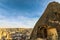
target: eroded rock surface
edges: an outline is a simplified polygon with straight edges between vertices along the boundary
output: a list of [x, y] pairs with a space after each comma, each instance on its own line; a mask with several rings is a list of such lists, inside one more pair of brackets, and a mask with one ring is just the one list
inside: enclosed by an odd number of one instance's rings
[[[38, 38], [41, 38], [44, 39], [45, 38], [46, 40], [53, 40], [54, 39], [54, 40], [60, 40], [60, 4], [56, 2], [52, 2], [48, 4], [48, 5], [44, 13], [43, 14], [37, 22], [32, 32], [30, 40], [34, 40]], [[48, 39], [49, 37], [48, 33], [49, 33], [49, 29], [51, 29], [50, 31], [50, 33], [52, 33], [53, 36], [51, 36], [52, 38]], [[55, 37], [56, 35], [57, 37]], [[54, 30], [51, 30], [54, 29]], [[53, 32], [52, 32], [53, 31]], [[53, 36], [54, 36], [54, 37]]]

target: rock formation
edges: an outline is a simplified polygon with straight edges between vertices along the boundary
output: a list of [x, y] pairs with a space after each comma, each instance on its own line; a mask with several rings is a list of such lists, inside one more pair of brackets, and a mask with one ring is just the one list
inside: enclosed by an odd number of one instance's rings
[[[48, 40], [60, 40], [59, 36], [60, 38], [60, 4], [56, 2], [52, 2], [50, 3], [49, 3], [45, 11], [36, 24], [33, 30], [31, 35], [30, 40], [37, 40], [35, 39], [40, 38]], [[52, 31], [53, 31], [53, 32], [52, 33]], [[50, 34], [49, 35], [49, 33], [50, 33]], [[50, 37], [49, 38], [49, 36], [50, 36]], [[51, 37], [52, 37], [52, 38], [51, 39]]]

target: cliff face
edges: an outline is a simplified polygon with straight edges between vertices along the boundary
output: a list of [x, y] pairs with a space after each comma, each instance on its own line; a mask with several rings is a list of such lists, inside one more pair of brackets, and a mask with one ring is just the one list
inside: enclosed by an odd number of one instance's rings
[[[46, 8], [45, 12], [43, 14], [40, 18], [36, 24], [32, 32], [30, 40], [35, 40], [35, 39], [40, 37], [40, 38], [47, 38], [49, 36], [47, 35], [48, 33], [47, 30], [51, 28], [55, 28], [57, 33], [56, 34], [58, 35], [58, 40], [60, 40], [59, 37], [60, 37], [60, 4], [56, 2], [52, 2], [48, 4], [47, 8]], [[37, 35], [37, 34], [39, 34]], [[38, 36], [39, 35], [39, 36]], [[44, 35], [44, 36], [43, 36]], [[53, 39], [52, 40], [53, 40]]]

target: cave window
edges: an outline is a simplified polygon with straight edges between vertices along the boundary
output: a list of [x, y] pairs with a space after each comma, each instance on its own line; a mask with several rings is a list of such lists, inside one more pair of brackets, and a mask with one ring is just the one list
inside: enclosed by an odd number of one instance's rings
[[47, 38], [47, 29], [44, 27], [40, 27], [42, 28], [38, 27], [39, 31], [38, 29], [37, 36], [39, 38]]

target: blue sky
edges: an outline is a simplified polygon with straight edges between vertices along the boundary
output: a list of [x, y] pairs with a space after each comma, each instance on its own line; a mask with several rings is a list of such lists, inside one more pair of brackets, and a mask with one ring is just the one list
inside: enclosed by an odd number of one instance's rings
[[[35, 24], [43, 13], [47, 6], [49, 2], [54, 1], [56, 1], [56, 0], [4, 0], [0, 0], [0, 27], [2, 28], [6, 28], [4, 27], [9, 28], [33, 28]], [[60, 2], [59, 0], [57, 0], [58, 3], [59, 2]]]

